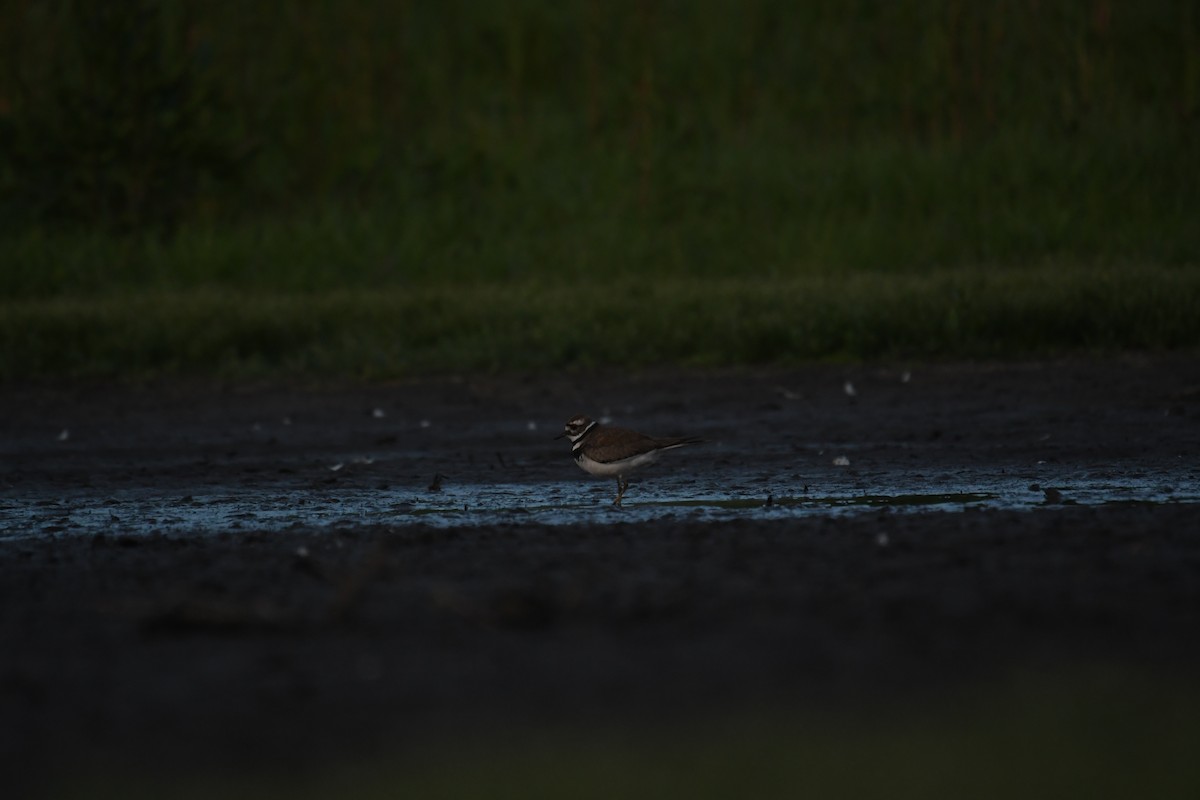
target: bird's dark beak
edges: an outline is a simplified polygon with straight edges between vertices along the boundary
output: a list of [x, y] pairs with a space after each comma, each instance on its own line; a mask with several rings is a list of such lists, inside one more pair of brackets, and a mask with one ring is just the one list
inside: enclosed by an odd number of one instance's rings
[[554, 436], [552, 440], [556, 440], [567, 437], [566, 436], [566, 432], [564, 430], [564, 432], [555, 437]]

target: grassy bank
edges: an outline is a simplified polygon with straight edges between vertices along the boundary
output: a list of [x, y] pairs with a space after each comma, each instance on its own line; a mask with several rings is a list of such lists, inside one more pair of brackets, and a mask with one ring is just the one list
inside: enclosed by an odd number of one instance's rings
[[1192, 218], [1200, 203], [1200, 151], [1147, 131], [1097, 142], [1044, 139], [1013, 135], [968, 147], [948, 144], [930, 147], [887, 141], [806, 149], [803, 145], [766, 142], [697, 145], [672, 153], [656, 183], [643, 193], [637, 167], [619, 153], [578, 153], [554, 158], [530, 149], [498, 186], [484, 169], [424, 196], [415, 188], [360, 204], [315, 197], [296, 211], [219, 224], [192, 222], [169, 235], [32, 227], [0, 237], [0, 293], [7, 297], [89, 296], [147, 289], [224, 288], [288, 293], [496, 282], [569, 285], [630, 277], [651, 284], [658, 280], [790, 279], [872, 272], [900, 274], [1067, 262], [1105, 267], [1132, 262], [1186, 267], [1200, 265], [1200, 229]]
[[590, 284], [582, 297], [576, 285], [479, 284], [293, 294], [215, 291], [121, 293], [102, 297], [13, 301], [0, 303], [0, 378], [67, 375], [92, 377], [209, 374], [246, 378], [273, 375], [379, 378], [470, 370], [576, 369], [597, 366], [784, 364], [827, 358], [1002, 358], [1119, 350], [1190, 347], [1200, 340], [1200, 273], [1194, 270], [1127, 266], [1105, 270], [1050, 265], [1026, 270], [939, 271], [908, 275], [871, 273], [765, 281], [756, 279], [623, 281]]
[[317, 372], [380, 376], [433, 370], [558, 368], [605, 364], [777, 362], [816, 358], [1000, 356], [1092, 349], [1195, 347], [1200, 205], [1200, 15], [1183, 0], [1122, 4], [1096, 0], [1051, 4], [721, 2], [391, 3], [190, 3], [77, 4], [21, 0], [0, 9], [0, 376]]

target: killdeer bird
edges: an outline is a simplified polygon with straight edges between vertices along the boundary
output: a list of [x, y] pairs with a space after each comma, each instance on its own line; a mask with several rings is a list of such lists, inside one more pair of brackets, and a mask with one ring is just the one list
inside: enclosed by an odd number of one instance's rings
[[603, 426], [581, 413], [566, 422], [564, 432], [555, 438], [568, 438], [572, 444], [572, 453], [578, 465], [587, 472], [596, 476], [616, 476], [618, 492], [613, 504], [619, 506], [628, 486], [626, 475], [634, 470], [655, 462], [662, 452], [687, 445], [701, 443], [701, 439], [690, 437], [659, 439], [623, 428]]

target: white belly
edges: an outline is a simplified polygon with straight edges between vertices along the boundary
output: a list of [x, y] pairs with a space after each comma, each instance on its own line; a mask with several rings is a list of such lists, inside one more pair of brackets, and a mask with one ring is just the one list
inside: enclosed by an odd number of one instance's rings
[[652, 463], [657, 460], [660, 451], [652, 451], [614, 462], [598, 462], [588, 458], [586, 454], [582, 454], [577, 460], [578, 465], [588, 473], [599, 476], [610, 476], [624, 475], [634, 470]]

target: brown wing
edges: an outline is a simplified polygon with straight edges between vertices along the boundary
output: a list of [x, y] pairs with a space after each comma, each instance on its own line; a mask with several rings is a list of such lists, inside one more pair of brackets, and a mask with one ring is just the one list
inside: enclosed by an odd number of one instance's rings
[[586, 438], [589, 455], [594, 461], [609, 462], [651, 451], [662, 447], [659, 440], [630, 430], [614, 427], [596, 427]]

